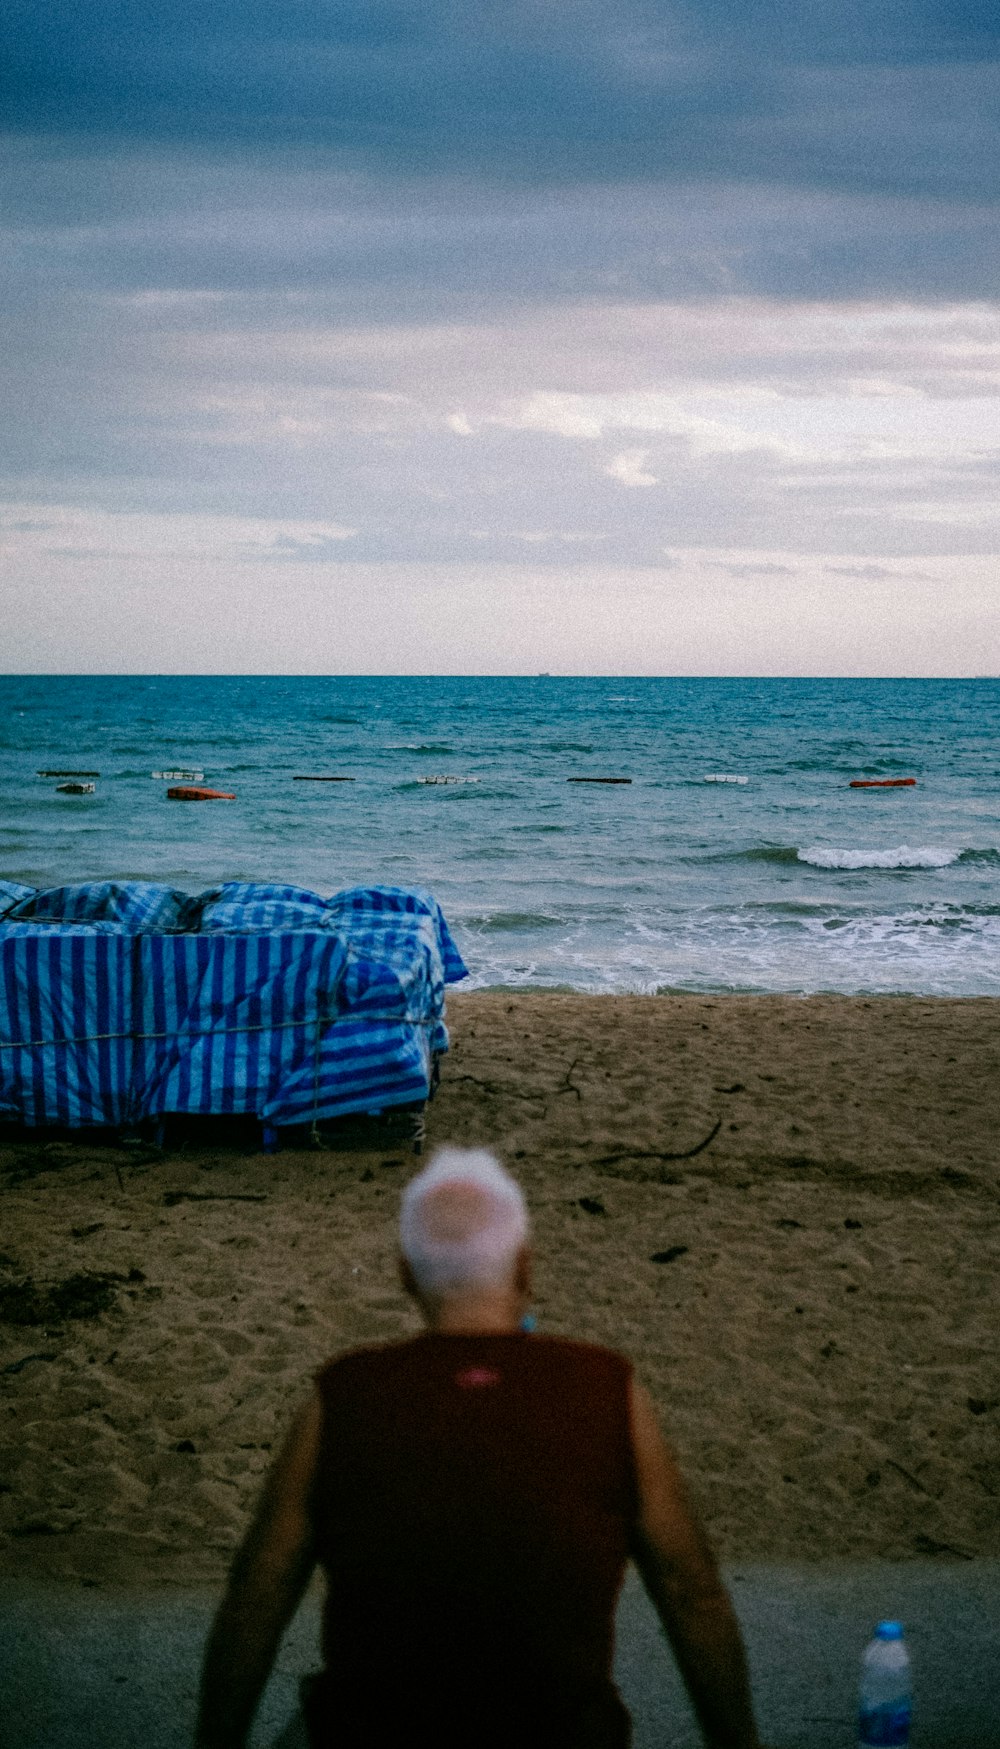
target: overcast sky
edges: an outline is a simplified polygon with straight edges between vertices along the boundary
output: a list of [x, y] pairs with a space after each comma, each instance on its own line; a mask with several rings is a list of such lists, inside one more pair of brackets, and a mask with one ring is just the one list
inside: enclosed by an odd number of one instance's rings
[[950, 674], [1000, 672], [997, 553], [1000, 428], [1000, 143], [996, 0], [523, 0], [473, 7], [463, 0], [8, 0], [3, 12], [0, 518], [5, 669], [28, 671], [149, 671]]

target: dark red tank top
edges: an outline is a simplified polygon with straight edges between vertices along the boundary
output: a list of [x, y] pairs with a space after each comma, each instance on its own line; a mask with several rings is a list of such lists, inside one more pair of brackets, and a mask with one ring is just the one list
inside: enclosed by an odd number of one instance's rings
[[630, 1741], [630, 1722], [611, 1678], [615, 1606], [631, 1544], [636, 1498], [628, 1403], [630, 1367], [622, 1355], [591, 1345], [535, 1336], [428, 1336], [346, 1355], [316, 1375], [325, 1413], [313, 1504], [318, 1556], [329, 1582], [323, 1629], [325, 1667], [306, 1708], [315, 1749], [358, 1743], [381, 1746], [431, 1743], [442, 1749], [620, 1749]]

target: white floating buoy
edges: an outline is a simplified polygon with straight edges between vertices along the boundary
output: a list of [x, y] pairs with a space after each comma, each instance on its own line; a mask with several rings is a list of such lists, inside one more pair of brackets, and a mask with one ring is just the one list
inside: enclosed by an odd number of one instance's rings
[[435, 776], [421, 776], [415, 780], [418, 784], [429, 785], [462, 784], [477, 784], [482, 780], [477, 777], [465, 777], [450, 775], [437, 775]]
[[152, 771], [151, 775], [152, 779], [174, 782], [191, 782], [198, 783], [204, 781], [204, 770], [173, 770]]
[[90, 795], [95, 793], [95, 783], [92, 781], [82, 782], [78, 780], [57, 784], [57, 791], [64, 794], [75, 795]]
[[750, 781], [746, 775], [724, 774], [706, 774], [702, 780], [707, 783], [719, 783], [745, 785]]

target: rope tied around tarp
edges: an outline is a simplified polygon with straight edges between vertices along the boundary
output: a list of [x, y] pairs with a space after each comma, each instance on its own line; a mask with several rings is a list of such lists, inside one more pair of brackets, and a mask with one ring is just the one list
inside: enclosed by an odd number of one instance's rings
[[324, 1026], [346, 1021], [398, 1025], [407, 1025], [431, 1028], [438, 1024], [438, 1017], [391, 1014], [371, 1014], [348, 1011], [340, 1014], [324, 1014], [279, 1022], [271, 1022], [239, 1026], [217, 1025], [195, 1028], [175, 1028], [159, 1032], [128, 1030], [31, 1040], [0, 1040], [0, 1050], [38, 1049], [124, 1040], [151, 1042], [248, 1033], [272, 1032], [296, 1027], [305, 1028], [315, 1024], [320, 1035]]

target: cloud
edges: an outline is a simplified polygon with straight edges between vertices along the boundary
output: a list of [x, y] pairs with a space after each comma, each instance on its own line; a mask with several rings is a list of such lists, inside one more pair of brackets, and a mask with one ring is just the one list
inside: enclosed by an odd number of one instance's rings
[[820, 173], [803, 189], [743, 168], [605, 183], [584, 178], [516, 187], [466, 174], [346, 168], [313, 153], [219, 155], [213, 148], [75, 139], [9, 139], [0, 154], [0, 274], [6, 311], [36, 312], [59, 288], [87, 297], [106, 292], [155, 298], [166, 316], [171, 299], [198, 294], [203, 327], [220, 320], [219, 297], [319, 298], [346, 323], [474, 317], [543, 300], [557, 307], [589, 300], [642, 305], [732, 295], [771, 295], [786, 300], [993, 297], [1000, 275], [1000, 217], [994, 192], [982, 200], [833, 189]]
[[[680, 396], [650, 391], [604, 395], [576, 395], [540, 391], [489, 416], [490, 421], [514, 429], [543, 432], [570, 439], [595, 440], [615, 431], [633, 431], [654, 434], [681, 443], [700, 454], [732, 454], [764, 448], [782, 448], [779, 441], [741, 428], [737, 421], [708, 417], [693, 408]], [[636, 456], [647, 452], [629, 451], [633, 473]], [[628, 484], [656, 483], [629, 479]], [[622, 477], [616, 468], [612, 477]]]
[[136, 513], [67, 507], [50, 510], [47, 515], [34, 514], [35, 506], [14, 507], [0, 527], [0, 540], [11, 563], [26, 563], [56, 556], [98, 561], [156, 558], [162, 562], [243, 563], [277, 556], [283, 559], [321, 558], [358, 535], [359, 530], [328, 521], [313, 525], [262, 518], [190, 513]]
[[[765, 561], [757, 562], [740, 561], [720, 563], [718, 568], [733, 577], [790, 577], [798, 575], [796, 568], [790, 565]], [[827, 570], [833, 570], [833, 567], [826, 567]]]
[[392, 174], [473, 174], [495, 180], [552, 183], [749, 178], [805, 186], [973, 197], [996, 190], [996, 136], [989, 117], [998, 26], [983, 4], [940, 7], [929, 0], [876, 10], [858, 0], [832, 8], [758, 4], [735, 8], [721, 0], [625, 0], [611, 12], [590, 0], [516, 0], [502, 8], [469, 10], [454, 0], [346, 0], [322, 9], [304, 0], [249, 7], [237, 0], [176, 0], [168, 7], [137, 0], [124, 12], [120, 0], [9, 0], [2, 39], [7, 125], [20, 132], [274, 152], [317, 151], [343, 167]]
[[647, 469], [648, 452], [640, 449], [632, 449], [617, 454], [604, 468], [605, 475], [616, 480], [622, 485], [629, 488], [651, 487], [658, 483], [658, 478]]
[[268, 550], [281, 559], [292, 559], [309, 562], [321, 562], [340, 556], [337, 550], [343, 542], [353, 540], [359, 533], [359, 529], [334, 525], [318, 531], [311, 531], [304, 536], [297, 536], [282, 532], [274, 537]]
[[907, 567], [902, 572], [899, 568], [876, 564], [827, 564], [822, 567], [825, 574], [836, 576], [844, 576], [863, 581], [879, 582], [904, 576], [912, 580], [924, 582], [934, 582], [932, 574]]
[[[668, 574], [682, 587], [784, 602], [794, 634], [795, 588], [808, 588], [813, 627], [824, 625], [820, 593], [902, 589], [896, 565], [950, 601], [997, 537], [1000, 347], [996, 13], [981, 0], [816, 6], [723, 0], [523, 0], [472, 10], [455, 0], [201, 1], [11, 0], [0, 21], [6, 85], [0, 172], [0, 399], [7, 423], [0, 500], [11, 506], [4, 551], [20, 579], [19, 615], [37, 576], [51, 616], [80, 629], [81, 576], [145, 613], [145, 588], [261, 593], [269, 636], [286, 588], [299, 600], [337, 600], [348, 576], [373, 591], [372, 626], [383, 626], [393, 567], [440, 579], [441, 651], [459, 649], [442, 623], [466, 601], [450, 570], [474, 563], [501, 595], [527, 556], [536, 588], [560, 589], [586, 556], [589, 576], [566, 599]], [[720, 617], [718, 649], [736, 648]]]
[[[10, 421], [0, 494], [15, 505], [133, 516], [217, 518], [230, 518], [239, 541], [244, 523], [264, 524], [263, 545], [284, 533], [330, 562], [457, 562], [470, 555], [506, 564], [524, 533], [551, 535], [537, 549], [553, 565], [577, 537], [594, 540], [617, 563], [658, 564], [664, 543], [724, 540], [756, 547], [790, 535], [806, 550], [843, 549], [860, 564], [933, 549], [955, 556], [984, 550], [997, 535], [1000, 308], [990, 305], [811, 303], [731, 298], [639, 305], [626, 303], [532, 304], [455, 321], [345, 322], [322, 296], [231, 295], [221, 300], [131, 295], [51, 300], [40, 319], [17, 326], [0, 358], [0, 393]], [[163, 521], [161, 538], [174, 542], [178, 523]], [[626, 491], [641, 475], [659, 484]], [[460, 439], [455, 418], [475, 434]]]

